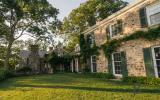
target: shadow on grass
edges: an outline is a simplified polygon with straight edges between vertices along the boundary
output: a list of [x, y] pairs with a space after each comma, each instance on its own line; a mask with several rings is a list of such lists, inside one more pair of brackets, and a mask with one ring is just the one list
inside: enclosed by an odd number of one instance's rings
[[[127, 89], [113, 88], [101, 88], [87, 87], [83, 87], [69, 86], [48, 86], [34, 85], [20, 85], [16, 87], [24, 87], [39, 88], [44, 88], [59, 89], [70, 89], [79, 90], [94, 91], [110, 92], [116, 92], [129, 93], [133, 93], [134, 90], [132, 89]], [[138, 92], [143, 93], [160, 93], [160, 89], [140, 89], [140, 91]]]

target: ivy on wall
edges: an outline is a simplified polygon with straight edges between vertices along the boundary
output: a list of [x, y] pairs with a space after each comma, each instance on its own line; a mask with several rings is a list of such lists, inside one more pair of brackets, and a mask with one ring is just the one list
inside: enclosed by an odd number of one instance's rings
[[94, 42], [92, 47], [91, 44], [92, 46], [91, 40], [88, 40], [91, 38], [87, 37], [87, 39], [84, 38], [84, 34], [81, 34], [80, 37], [80, 46], [81, 52], [80, 50], [81, 56], [85, 56], [87, 58], [93, 55], [97, 55], [100, 53], [98, 52], [99, 46], [98, 48]]
[[159, 27], [153, 28], [151, 28], [146, 31], [137, 31], [130, 35], [124, 37], [120, 39], [116, 39], [109, 41], [108, 41], [104, 44], [102, 46], [104, 50], [105, 54], [107, 58], [110, 58], [110, 55], [114, 52], [115, 52], [117, 48], [121, 46], [122, 42], [124, 42], [137, 39], [141, 38], [144, 39], [151, 41], [155, 40], [159, 38], [160, 38], [160, 25]]

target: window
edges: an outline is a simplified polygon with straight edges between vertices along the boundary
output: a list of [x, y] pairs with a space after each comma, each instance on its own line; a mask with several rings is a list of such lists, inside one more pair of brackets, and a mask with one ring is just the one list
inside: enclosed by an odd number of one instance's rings
[[114, 53], [113, 56], [113, 70], [114, 72], [112, 73], [119, 75], [123, 74], [122, 73], [122, 68], [121, 64], [122, 66], [121, 53]]
[[160, 77], [160, 47], [154, 47], [153, 50], [153, 59], [154, 65], [155, 73], [157, 77]]
[[122, 25], [122, 20], [118, 20], [117, 22], [111, 25], [110, 26], [110, 36], [112, 37], [118, 34], [122, 33], [123, 30]]
[[159, 1], [155, 3], [147, 7], [146, 6], [147, 12], [147, 16], [149, 24], [150, 25], [155, 25], [160, 23], [160, 2]]
[[93, 47], [95, 43], [95, 38], [94, 33], [92, 33], [88, 35], [87, 38], [87, 42], [89, 43], [91, 47]]
[[96, 56], [91, 56], [91, 68], [92, 66], [91, 70], [92, 72], [96, 72], [97, 70], [97, 69]]
[[157, 13], [153, 15], [150, 16], [151, 25], [152, 24], [156, 24], [160, 23], [160, 12], [158, 13]]

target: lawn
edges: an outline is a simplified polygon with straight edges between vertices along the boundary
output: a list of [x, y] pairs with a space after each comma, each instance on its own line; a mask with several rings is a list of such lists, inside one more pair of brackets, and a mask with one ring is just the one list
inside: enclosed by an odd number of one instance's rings
[[160, 100], [160, 86], [140, 86], [140, 92], [134, 96], [133, 91], [133, 85], [131, 84], [125, 84], [121, 82], [117, 81], [111, 81], [104, 79], [99, 79], [90, 77], [85, 75], [78, 74], [64, 73], [60, 73], [62, 74], [44, 75], [40, 75], [24, 77], [13, 78], [0, 83], [0, 100]]

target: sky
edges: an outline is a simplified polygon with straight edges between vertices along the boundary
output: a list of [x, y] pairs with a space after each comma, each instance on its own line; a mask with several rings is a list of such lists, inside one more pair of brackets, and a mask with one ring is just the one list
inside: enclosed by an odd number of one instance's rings
[[[62, 20], [63, 20], [64, 17], [69, 15], [70, 12], [74, 9], [78, 7], [79, 7], [80, 4], [88, 0], [48, 0], [55, 8], [59, 9], [59, 13], [60, 13], [58, 16], [59, 19]], [[135, 1], [136, 0], [123, 0], [128, 2], [131, 3]]]

